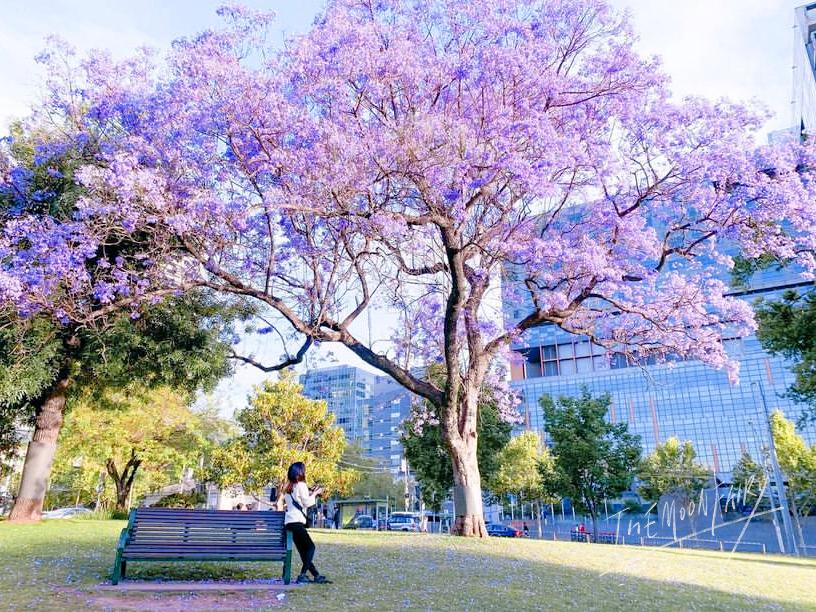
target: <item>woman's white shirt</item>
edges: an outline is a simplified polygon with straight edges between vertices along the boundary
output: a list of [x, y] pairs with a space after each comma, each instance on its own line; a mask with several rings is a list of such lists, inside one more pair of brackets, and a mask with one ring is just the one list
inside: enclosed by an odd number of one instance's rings
[[309, 490], [305, 482], [301, 481], [295, 485], [291, 494], [286, 494], [284, 498], [286, 502], [285, 524], [292, 523], [299, 523], [306, 524], [306, 519], [305, 514], [301, 512], [290, 502], [293, 497], [300, 505], [304, 512], [310, 507], [315, 504], [315, 496], [309, 494]]

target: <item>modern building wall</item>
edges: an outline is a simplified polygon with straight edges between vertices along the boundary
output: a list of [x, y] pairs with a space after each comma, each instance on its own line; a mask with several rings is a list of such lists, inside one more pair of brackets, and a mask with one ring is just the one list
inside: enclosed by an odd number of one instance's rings
[[816, 3], [810, 3], [794, 9], [794, 27], [793, 98], [793, 124], [795, 132], [816, 133]]
[[[540, 400], [542, 396], [578, 396], [585, 385], [593, 394], [610, 393], [612, 402], [608, 416], [609, 421], [626, 423], [630, 431], [641, 436], [645, 454], [671, 436], [692, 441], [700, 459], [723, 478], [728, 480], [732, 468], [745, 450], [757, 460], [768, 438], [768, 426], [762, 402], [763, 392], [770, 412], [780, 408], [787, 417], [795, 420], [802, 414], [802, 406], [782, 396], [794, 378], [788, 363], [763, 351], [756, 336], [724, 340], [727, 350], [740, 364], [740, 383], [731, 385], [725, 374], [697, 361], [670, 361], [663, 363], [629, 364], [622, 355], [610, 353], [583, 337], [572, 335], [550, 324], [530, 330], [512, 347], [518, 356], [511, 365], [512, 386], [521, 396], [522, 428], [538, 431], [546, 441]], [[749, 301], [777, 296], [787, 288], [801, 289], [806, 283], [792, 271], [769, 270], [755, 275], [748, 287], [734, 293]], [[809, 427], [802, 432], [811, 442], [816, 441], [816, 429]], [[517, 319], [521, 310], [506, 308], [506, 317]]]
[[330, 412], [335, 413], [335, 423], [343, 428], [348, 440], [360, 444], [364, 447], [367, 437], [367, 412], [372, 386], [376, 381], [376, 375], [352, 366], [341, 365], [333, 367], [311, 370], [300, 376], [300, 381], [303, 386], [303, 394], [307, 397], [326, 401]]
[[311, 398], [325, 400], [329, 410], [336, 415], [336, 423], [344, 429], [348, 440], [360, 445], [365, 455], [378, 461], [396, 475], [400, 472], [402, 458], [404, 454], [400, 440], [402, 421], [410, 416], [411, 394], [388, 376], [377, 375], [356, 367], [346, 365], [308, 371], [300, 377], [304, 395]]

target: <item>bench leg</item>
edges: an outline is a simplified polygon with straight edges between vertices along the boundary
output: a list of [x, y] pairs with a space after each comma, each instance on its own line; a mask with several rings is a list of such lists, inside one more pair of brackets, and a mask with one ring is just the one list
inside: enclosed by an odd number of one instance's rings
[[117, 552], [116, 557], [111, 578], [111, 583], [114, 585], [118, 584], [119, 581], [123, 576], [122, 570], [124, 566], [124, 562], [121, 558], [121, 552]]
[[283, 578], [284, 584], [290, 584], [291, 576], [292, 550], [288, 550], [285, 555], [284, 560], [283, 574]]

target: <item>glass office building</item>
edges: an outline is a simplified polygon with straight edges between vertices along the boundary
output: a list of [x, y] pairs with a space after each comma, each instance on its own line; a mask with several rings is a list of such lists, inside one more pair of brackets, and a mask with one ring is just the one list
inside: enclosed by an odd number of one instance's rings
[[793, 69], [794, 73], [793, 96], [793, 133], [797, 134], [803, 132], [813, 134], [816, 130], [816, 2], [797, 7], [794, 12], [794, 56]]
[[335, 422], [344, 429], [348, 441], [359, 444], [365, 455], [377, 460], [395, 474], [399, 472], [403, 455], [400, 439], [402, 421], [410, 416], [411, 394], [388, 376], [377, 375], [357, 367], [343, 365], [334, 367], [310, 370], [300, 377], [304, 395], [308, 398], [326, 400], [330, 412], [335, 414]]
[[[520, 407], [524, 428], [536, 431], [546, 440], [540, 401], [541, 396], [578, 396], [585, 385], [593, 394], [610, 393], [612, 401], [608, 415], [609, 421], [627, 423], [629, 431], [641, 436], [645, 455], [671, 436], [693, 443], [699, 459], [725, 480], [729, 479], [731, 469], [745, 450], [758, 460], [770, 434], [762, 402], [763, 393], [769, 410], [781, 409], [787, 417], [796, 420], [804, 409], [782, 395], [794, 379], [788, 364], [781, 358], [766, 354], [755, 336], [725, 340], [727, 351], [741, 364], [739, 385], [730, 385], [725, 374], [697, 361], [677, 361], [632, 365], [621, 354], [612, 354], [584, 337], [572, 335], [551, 324], [530, 330], [512, 347], [518, 356], [511, 365], [512, 386], [523, 398]], [[748, 287], [734, 293], [749, 301], [776, 296], [786, 289], [799, 289], [808, 285], [795, 272], [770, 270], [755, 275]], [[810, 427], [802, 432], [810, 442], [816, 441], [816, 429]], [[515, 319], [522, 315], [521, 311], [506, 309], [506, 316]]]
[[356, 367], [343, 365], [339, 366], [308, 371], [299, 378], [303, 388], [303, 394], [307, 397], [326, 401], [329, 411], [335, 415], [335, 423], [343, 428], [348, 440], [363, 445], [366, 439], [367, 419], [367, 409], [372, 387], [376, 380], [376, 376]]

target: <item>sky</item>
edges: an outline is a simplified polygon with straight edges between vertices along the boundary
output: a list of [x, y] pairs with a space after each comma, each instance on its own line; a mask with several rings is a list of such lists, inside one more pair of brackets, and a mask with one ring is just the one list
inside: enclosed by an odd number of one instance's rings
[[[766, 132], [789, 127], [792, 122], [793, 9], [805, 0], [610, 0], [616, 7], [629, 10], [639, 39], [638, 47], [644, 55], [660, 55], [676, 96], [697, 95], [713, 98], [754, 99], [765, 105], [775, 115], [765, 126]], [[19, 0], [0, 0], [4, 12], [0, 25], [0, 132], [16, 117], [21, 117], [37, 98], [42, 75], [34, 59], [47, 35], [56, 34], [81, 50], [104, 48], [121, 58], [142, 45], [165, 50], [173, 40], [219, 24], [215, 11], [225, 0]], [[307, 30], [325, 0], [245, 0], [241, 3], [255, 9], [273, 10], [277, 15], [275, 35], [281, 43], [286, 36]], [[219, 387], [212, 399], [226, 415], [243, 404], [252, 386], [265, 378], [265, 374], [245, 365]], [[310, 366], [331, 364], [335, 360], [361, 365], [348, 351], [341, 347], [333, 349], [334, 357], [325, 350], [311, 357]], [[266, 344], [270, 337], [247, 339], [240, 348], [273, 363], [277, 352]], [[375, 327], [384, 317], [373, 318]]]

